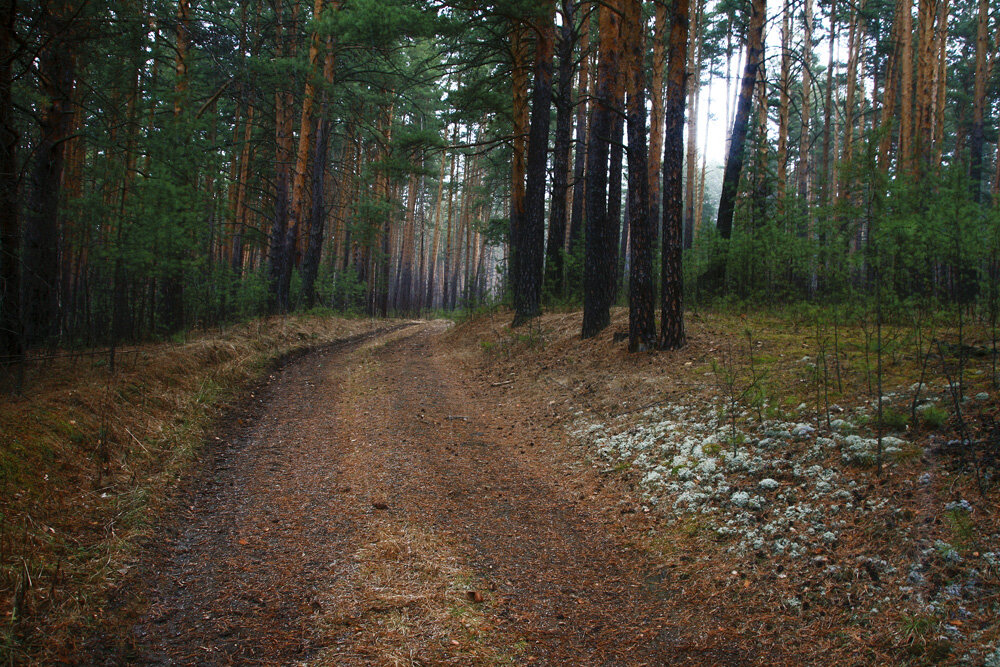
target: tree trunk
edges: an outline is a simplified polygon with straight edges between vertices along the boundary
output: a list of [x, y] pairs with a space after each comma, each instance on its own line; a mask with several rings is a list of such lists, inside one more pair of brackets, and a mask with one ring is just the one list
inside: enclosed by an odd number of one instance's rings
[[937, 14], [936, 10], [939, 0], [920, 0], [918, 4], [918, 14], [916, 51], [915, 116], [912, 149], [914, 157], [913, 162], [913, 174], [919, 178], [929, 165], [932, 140], [932, 101], [934, 85], [934, 75], [937, 70], [934, 43], [935, 19]]
[[609, 218], [606, 201], [608, 180], [609, 139], [611, 135], [615, 78], [618, 74], [621, 49], [619, 31], [621, 0], [608, 0], [599, 7], [599, 30], [600, 52], [595, 93], [591, 115], [588, 145], [586, 194], [587, 204], [584, 275], [584, 308], [581, 338], [592, 338], [610, 323], [610, 307], [614, 292], [617, 234], [617, 222]]
[[[315, 28], [310, 38], [308, 58], [309, 65], [306, 73], [297, 150], [293, 174], [293, 181], [290, 200], [289, 222], [292, 247], [287, 250], [292, 256], [289, 267], [297, 263], [302, 251], [303, 239], [299, 232], [300, 225], [304, 224], [305, 190], [306, 175], [311, 139], [311, 130], [314, 124], [313, 113], [316, 95], [314, 81], [319, 72], [321, 49], [321, 39]], [[317, 25], [323, 15], [324, 7], [324, 0], [315, 0], [313, 20]], [[338, 3], [334, 0], [332, 8], [336, 9]], [[326, 66], [324, 63], [324, 80]]]
[[18, 179], [17, 154], [19, 135], [14, 124], [12, 98], [12, 55], [14, 48], [14, 28], [16, 21], [17, 9], [14, 0], [0, 4], [0, 356], [6, 357], [6, 361], [16, 360], [22, 353], [22, 334], [20, 322], [20, 227], [17, 183]]
[[973, 100], [973, 119], [969, 142], [970, 150], [970, 187], [973, 198], [978, 203], [982, 203], [983, 183], [984, 122], [986, 76], [986, 58], [989, 47], [988, 40], [989, 0], [979, 0], [976, 38], [975, 73]]
[[941, 4], [935, 47], [937, 64], [934, 95], [933, 114], [933, 127], [934, 147], [931, 159], [931, 165], [935, 171], [939, 171], [942, 164], [944, 145], [944, 131], [945, 107], [947, 88], [947, 43], [949, 4], [949, 0], [944, 0]]
[[[442, 279], [442, 308], [448, 310], [451, 300], [450, 286], [452, 281], [452, 273], [454, 269], [452, 263], [452, 238], [454, 202], [457, 192], [457, 185], [456, 176], [458, 156], [453, 155], [448, 192], [448, 206], [444, 238], [445, 246]], [[463, 162], [463, 168], [467, 168], [467, 157]], [[456, 123], [456, 139], [458, 127]], [[518, 220], [523, 219], [523, 210], [522, 215]]]
[[302, 294], [306, 308], [313, 308], [316, 299], [315, 282], [318, 274], [324, 231], [324, 225], [326, 216], [324, 192], [329, 130], [328, 121], [322, 116], [316, 119], [316, 130], [312, 174], [312, 202], [308, 233], [308, 241], [302, 265]]
[[899, 25], [900, 57], [901, 72], [900, 77], [900, 113], [899, 136], [897, 152], [898, 160], [898, 173], [910, 175], [913, 171], [912, 156], [913, 70], [914, 56], [912, 38], [912, 0], [901, 0], [900, 5]]
[[175, 46], [175, 78], [174, 117], [179, 116], [186, 105], [186, 99], [188, 87], [188, 54], [190, 47], [190, 0], [178, 0], [177, 7], [177, 38]]
[[687, 84], [688, 94], [687, 106], [690, 111], [687, 117], [687, 153], [685, 163], [686, 174], [685, 185], [683, 246], [687, 250], [693, 246], [695, 223], [695, 208], [697, 161], [697, 145], [698, 101], [700, 90], [701, 66], [701, 52], [700, 39], [704, 0], [696, 0], [694, 20], [689, 39], [690, 46], [688, 55], [689, 63]]
[[515, 312], [513, 326], [517, 326], [540, 314], [540, 304], [545, 246], [545, 220], [546, 170], [548, 151], [548, 139], [551, 113], [553, 61], [555, 30], [554, 18], [555, 8], [553, 3], [537, 28], [531, 117], [527, 153], [525, 203], [524, 217], [519, 227], [519, 234], [512, 248], [514, 255], [521, 255], [514, 262], [520, 272], [515, 278], [514, 304]]
[[754, 162], [751, 208], [751, 229], [756, 230], [763, 226], [766, 214], [767, 202], [770, 198], [770, 182], [768, 175], [769, 144], [767, 139], [768, 107], [767, 86], [765, 68], [763, 63], [758, 71], [757, 89], [757, 125], [755, 141], [756, 147], [756, 154]]
[[[415, 242], [415, 215], [418, 196], [418, 183], [417, 174], [414, 170], [410, 176], [408, 184], [408, 200], [406, 216], [403, 232], [400, 268], [398, 280], [397, 301], [397, 309], [409, 314], [413, 310], [412, 295]], [[421, 154], [420, 165], [422, 169], [423, 158]]]
[[569, 234], [567, 249], [568, 253], [572, 253], [581, 240], [584, 222], [585, 196], [585, 169], [588, 140], [587, 122], [590, 103], [589, 98], [589, 68], [590, 57], [589, 52], [590, 16], [586, 4], [581, 3], [581, 13], [583, 17], [580, 29], [580, 48], [581, 60], [578, 89], [575, 126], [576, 134], [573, 173], [573, 195]]
[[[685, 332], [683, 314], [682, 232], [683, 220], [682, 181], [684, 116], [685, 112], [685, 64], [687, 59], [689, 20], [689, 0], [676, 0], [672, 7], [672, 20], [669, 47], [664, 139], [663, 176], [663, 224], [661, 276], [661, 327], [659, 347], [668, 350], [677, 349], [685, 345]], [[754, 68], [749, 87], [752, 92], [756, 68]], [[737, 145], [737, 137], [734, 130], [732, 146]]]
[[836, 15], [836, 0], [832, 0], [831, 7], [828, 60], [824, 106], [824, 117], [822, 159], [821, 167], [822, 171], [821, 178], [822, 186], [821, 195], [823, 203], [828, 203], [831, 196], [835, 191], [835, 171], [833, 167], [834, 156], [832, 150], [834, 131], [833, 83], [835, 76], [835, 55], [838, 38]]
[[797, 192], [799, 200], [799, 204], [808, 216], [811, 172], [810, 148], [811, 144], [811, 113], [812, 91], [811, 87], [812, 39], [813, 25], [812, 0], [805, 0], [803, 19], [803, 62], [800, 129], [797, 177]]
[[[292, 148], [292, 101], [290, 92], [279, 88], [275, 92], [275, 195], [269, 247], [270, 308], [272, 312], [285, 313], [289, 308], [289, 296], [285, 277], [291, 274], [286, 244], [286, 237], [289, 215], [289, 173], [293, 159]], [[276, 29], [276, 57], [281, 58], [287, 56], [288, 42], [285, 32], [282, 0], [275, 0]]]
[[[609, 166], [608, 195], [608, 219], [615, 228], [615, 254], [619, 256], [616, 261], [611, 302], [617, 301], [618, 289], [621, 281], [624, 262], [628, 220], [622, 218], [622, 193], [625, 121], [625, 77], [621, 74], [628, 71], [627, 56], [624, 51], [620, 51], [622, 61], [616, 74], [613, 88], [614, 92], [611, 104], [613, 111]], [[619, 23], [618, 41], [623, 44], [622, 24]]]
[[[901, 40], [903, 3], [897, 5], [896, 12], [893, 22], [892, 35], [893, 48], [888, 60], [885, 73], [885, 84], [883, 92], [879, 125], [881, 129], [881, 137], [878, 148], [878, 167], [883, 173], [887, 173], [890, 165], [893, 130], [893, 120], [896, 116], [896, 97], [899, 86], [897, 82], [899, 78], [896, 71], [900, 61], [903, 57]], [[897, 146], [897, 160], [901, 158]]]
[[[844, 140], [842, 152], [843, 161], [849, 164], [853, 155], [855, 94], [857, 85], [858, 67], [860, 55], [860, 44], [862, 40], [861, 15], [864, 10], [865, 0], [860, 0], [857, 7], [852, 8], [849, 27], [847, 81], [844, 117]], [[839, 199], [844, 200], [847, 195], [847, 179], [840, 186]]]
[[665, 37], [667, 10], [665, 3], [656, 3], [655, 8], [653, 34], [652, 79], [650, 88], [651, 104], [648, 154], [649, 182], [648, 190], [649, 204], [649, 216], [656, 232], [660, 229], [661, 217], [660, 206], [662, 153], [663, 147], [663, 109], [664, 79], [666, 48]]
[[[523, 272], [520, 262], [522, 256], [517, 246], [521, 242], [525, 211], [526, 144], [529, 127], [528, 86], [528, 59], [527, 27], [518, 21], [512, 28], [511, 33], [513, 126], [513, 140], [512, 171], [508, 274], [516, 311], [520, 302], [521, 287], [520, 282]], [[515, 319], [520, 315], [516, 312]], [[446, 274], [445, 285], [448, 279]]]
[[[791, 11], [790, 0], [785, 0], [782, 13], [780, 74], [779, 87], [779, 113], [776, 174], [777, 200], [779, 214], [784, 217], [787, 181], [788, 129], [790, 113], [790, 87], [791, 79], [790, 74], [791, 62], [790, 39], [790, 17]], [[831, 46], [831, 59], [833, 50]]]
[[[710, 137], [710, 133], [705, 132], [702, 154], [701, 166], [699, 176], [698, 193], [696, 196], [696, 203], [694, 235], [697, 237], [704, 218], [705, 189], [707, 166], [707, 156]], [[712, 104], [712, 89], [710, 85], [708, 92], [706, 103], [706, 116], [711, 118]]]
[[[621, 95], [616, 92], [613, 104], [612, 130], [609, 163], [608, 202], [608, 219], [615, 229], [614, 251], [617, 256], [613, 286], [612, 303], [616, 302], [625, 256], [624, 251], [627, 238], [627, 230], [628, 220], [622, 216], [622, 192], [625, 127], [624, 104], [624, 87], [622, 86]], [[619, 81], [624, 82], [620, 76]]]
[[21, 307], [25, 342], [30, 345], [49, 340], [57, 334], [59, 265], [57, 252], [59, 233], [58, 218], [65, 145], [73, 114], [71, 103], [76, 61], [70, 42], [70, 21], [76, 10], [66, 2], [43, 8], [41, 19], [42, 30], [47, 39], [38, 61], [38, 75], [45, 103], [39, 117], [39, 137], [35, 149], [35, 163], [30, 175], [30, 186], [25, 218]]
[[[434, 306], [434, 291], [435, 271], [438, 259], [439, 249], [444, 177], [447, 154], [442, 151], [438, 181], [439, 181], [436, 204], [436, 213], [434, 217], [434, 227], [428, 263], [425, 306], [431, 310]], [[455, 157], [452, 156], [452, 163]]]
[[[722, 238], [729, 239], [732, 231], [736, 197], [744, 158], [744, 151], [754, 88], [756, 84], [757, 72], [763, 57], [763, 29], [766, 12], [765, 0], [752, 0], [750, 21], [747, 39], [746, 60], [726, 164], [717, 219], [717, 228]], [[667, 178], [667, 164], [664, 168], [664, 178]], [[664, 200], [666, 206], [667, 198], [665, 193]], [[808, 5], [812, 0], [806, 0]]]
[[627, 40], [628, 60], [627, 82], [628, 160], [628, 212], [630, 236], [629, 289], [629, 350], [633, 352], [654, 349], [656, 342], [655, 311], [655, 283], [653, 273], [653, 246], [656, 236], [655, 224], [649, 213], [649, 176], [646, 137], [646, 114], [643, 57], [645, 46], [645, 26], [642, 20], [642, 0], [627, 0], [624, 29]]
[[545, 290], [548, 294], [561, 296], [565, 294], [565, 273], [564, 264], [567, 215], [567, 201], [570, 151], [572, 146], [573, 119], [572, 92], [574, 75], [573, 46], [575, 20], [574, 16], [575, 0], [562, 0], [562, 21], [558, 55], [559, 63], [556, 124], [553, 160], [553, 177], [548, 236], [546, 251]]

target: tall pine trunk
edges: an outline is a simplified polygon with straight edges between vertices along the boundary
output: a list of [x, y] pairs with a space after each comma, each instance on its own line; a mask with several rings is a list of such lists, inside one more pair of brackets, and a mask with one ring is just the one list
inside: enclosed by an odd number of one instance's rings
[[660, 206], [662, 153], [663, 147], [663, 113], [664, 77], [666, 50], [665, 38], [667, 11], [665, 3], [656, 3], [654, 18], [652, 59], [652, 80], [650, 88], [651, 106], [648, 154], [649, 182], [649, 215], [657, 234], [660, 228], [661, 216]]
[[899, 135], [897, 152], [898, 156], [898, 171], [902, 174], [909, 174], [913, 172], [912, 156], [913, 108], [913, 64], [914, 60], [911, 0], [901, 0], [899, 10], [899, 60], [901, 68], [900, 79], [900, 114]]
[[655, 282], [653, 272], [653, 246], [656, 236], [655, 224], [649, 213], [649, 178], [646, 136], [646, 115], [643, 55], [645, 44], [645, 28], [643, 24], [641, 0], [627, 0], [624, 29], [627, 40], [628, 62], [627, 75], [628, 169], [628, 197], [627, 202], [630, 234], [629, 311], [629, 350], [635, 352], [654, 348], [656, 343], [655, 310]]
[[691, 248], [693, 244], [695, 224], [695, 208], [697, 161], [697, 141], [698, 101], [700, 89], [701, 67], [701, 56], [700, 37], [704, 0], [696, 0], [694, 20], [689, 39], [690, 45], [688, 56], [689, 64], [687, 84], [688, 94], [687, 106], [690, 112], [687, 118], [687, 127], [688, 131], [685, 166], [686, 172], [683, 244], [684, 248]]
[[988, 40], [989, 0], [979, 0], [978, 6], [973, 103], [973, 116], [969, 142], [970, 150], [970, 188], [975, 202], [982, 202], [983, 183], [984, 120], [986, 77], [986, 58], [989, 47]]
[[785, 207], [787, 180], [788, 136], [790, 110], [790, 89], [791, 79], [790, 75], [791, 61], [790, 38], [791, 40], [790, 25], [791, 4], [790, 0], [785, 0], [782, 13], [780, 77], [779, 82], [779, 114], [776, 171], [777, 201], [779, 213], [784, 215]]
[[610, 319], [610, 308], [614, 293], [618, 222], [610, 219], [607, 206], [608, 166], [612, 121], [615, 78], [618, 73], [621, 50], [619, 32], [621, 0], [608, 0], [599, 7], [599, 33], [600, 51], [595, 93], [592, 108], [588, 143], [586, 197], [587, 203], [584, 275], [584, 308], [581, 337], [586, 339], [594, 336], [609, 325]]
[[669, 350], [681, 348], [685, 343], [685, 330], [683, 316], [682, 230], [683, 222], [682, 177], [684, 117], [685, 113], [685, 64], [687, 60], [689, 21], [689, 0], [675, 0], [672, 9], [672, 24], [669, 42], [667, 88], [665, 108], [665, 122], [663, 168], [663, 224], [661, 278], [661, 330], [659, 340], [660, 348]]
[[823, 139], [821, 163], [821, 195], [823, 204], [828, 203], [831, 196], [835, 191], [835, 171], [832, 164], [836, 158], [833, 150], [835, 120], [834, 116], [835, 112], [833, 104], [833, 82], [836, 74], [834, 58], [837, 44], [836, 0], [832, 0], [831, 7], [828, 58], [824, 104], [824, 116]]
[[[865, 0], [861, 0], [856, 8], [852, 8], [848, 36], [848, 56], [847, 81], [844, 116], [844, 140], [842, 152], [842, 160], [849, 164], [853, 156], [855, 104], [858, 71], [860, 55], [860, 46], [862, 39], [860, 17], [864, 9]], [[846, 199], [848, 180], [844, 179], [840, 186], [839, 199]]]
[[[530, 120], [528, 102], [528, 60], [527, 28], [522, 22], [514, 22], [510, 35], [512, 63], [513, 150], [511, 169], [511, 192], [508, 276], [516, 311], [521, 289], [520, 281], [523, 273], [520, 263], [522, 255], [517, 247], [521, 241], [525, 212], [525, 202], [526, 148]], [[447, 291], [448, 276], [446, 267], [445, 286]], [[515, 319], [519, 316], [516, 312]]]
[[433, 309], [434, 305], [435, 283], [435, 274], [439, 251], [443, 193], [445, 166], [447, 159], [447, 153], [442, 151], [438, 180], [438, 187], [436, 203], [436, 212], [434, 216], [432, 239], [428, 261], [426, 292], [424, 306], [429, 309]]
[[0, 355], [10, 360], [19, 357], [22, 352], [22, 341], [20, 319], [20, 253], [21, 237], [17, 185], [18, 176], [17, 155], [19, 136], [13, 120], [12, 90], [12, 54], [14, 47], [14, 28], [17, 16], [15, 1], [11, 0], [0, 5]]
[[585, 170], [588, 142], [587, 138], [588, 134], [587, 122], [590, 103], [589, 99], [590, 43], [590, 17], [586, 4], [581, 4], [581, 13], [583, 17], [580, 30], [580, 57], [581, 61], [578, 87], [575, 126], [576, 137], [575, 144], [573, 172], [573, 188], [572, 205], [567, 245], [567, 252], [572, 253], [582, 240], [585, 209]]
[[752, 0], [750, 21], [747, 39], [746, 60], [724, 173], [717, 219], [717, 229], [722, 238], [729, 239], [731, 235], [738, 187], [744, 159], [744, 152], [754, 89], [757, 78], [757, 72], [763, 58], [763, 29], [766, 12], [765, 0]]
[[531, 115], [527, 153], [524, 215], [518, 228], [519, 233], [512, 248], [513, 253], [520, 256], [514, 263], [520, 273], [514, 277], [514, 302], [515, 314], [513, 325], [517, 326], [540, 314], [540, 303], [544, 261], [546, 172], [552, 91], [554, 40], [554, 4], [537, 27]]
[[567, 201], [570, 151], [572, 147], [573, 117], [572, 99], [574, 72], [573, 49], [575, 0], [562, 0], [562, 22], [558, 52], [559, 65], [556, 104], [557, 109], [553, 163], [553, 177], [548, 236], [546, 251], [545, 290], [548, 294], [561, 296], [565, 294], [565, 271], [564, 264], [567, 215]]
[[[269, 244], [270, 311], [285, 313], [289, 307], [288, 283], [285, 278], [291, 274], [286, 242], [289, 214], [290, 181], [289, 176], [293, 158], [292, 141], [292, 102], [290, 90], [279, 88], [275, 91], [275, 169], [274, 202]], [[287, 56], [290, 39], [285, 33], [285, 20], [282, 0], [275, 1], [276, 28], [276, 57], [282, 58]]]
[[313, 308], [316, 299], [315, 287], [320, 261], [326, 215], [324, 203], [325, 170], [327, 157], [329, 130], [329, 122], [321, 116], [316, 119], [316, 127], [312, 174], [312, 202], [308, 230], [307, 244], [302, 266], [302, 294], [304, 303], [307, 308]]
[[49, 3], [42, 11], [41, 24], [46, 43], [38, 59], [38, 75], [45, 103], [39, 116], [39, 137], [34, 151], [35, 162], [30, 174], [28, 200], [25, 215], [21, 306], [24, 337], [29, 345], [49, 340], [57, 335], [59, 266], [57, 249], [59, 233], [58, 221], [60, 192], [66, 141], [73, 115], [71, 102], [76, 60], [70, 41], [70, 23], [75, 10], [68, 2]]

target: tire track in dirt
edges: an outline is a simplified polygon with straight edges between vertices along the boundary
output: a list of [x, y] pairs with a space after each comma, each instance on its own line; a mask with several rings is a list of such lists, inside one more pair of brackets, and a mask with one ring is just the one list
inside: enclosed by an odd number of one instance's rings
[[[338, 464], [339, 450], [327, 436], [340, 428], [333, 406], [339, 398], [344, 359], [366, 342], [402, 328], [393, 327], [351, 337], [293, 358], [249, 393], [249, 401], [233, 415], [205, 450], [197, 473], [182, 489], [141, 556], [144, 562], [136, 568], [109, 603], [122, 607], [122, 615], [141, 614], [125, 643], [133, 646], [97, 649], [105, 664], [285, 664], [305, 657], [312, 648], [310, 616], [315, 612], [315, 593], [326, 579], [337, 574], [336, 554], [346, 549], [354, 527], [349, 513], [337, 511], [344, 499]], [[99, 661], [96, 655], [81, 662]], [[98, 638], [98, 647], [109, 640]]]
[[[564, 472], [519, 455], [533, 437], [464, 386], [440, 339], [447, 325], [431, 323], [384, 336], [373, 343], [360, 340], [316, 350], [275, 373], [251, 410], [210, 449], [201, 473], [187, 488], [143, 567], [120, 594], [145, 600], [145, 612], [134, 627], [135, 649], [105, 660], [155, 664], [311, 664], [322, 656], [330, 664], [378, 664], [386, 661], [352, 648], [358, 626], [317, 632], [325, 619], [352, 604], [349, 589], [330, 586], [353, 572], [371, 533], [388, 522], [443, 536], [482, 586], [486, 601], [477, 607], [487, 619], [499, 650], [518, 641], [526, 648], [520, 660], [552, 665], [737, 664], [745, 659], [703, 645], [671, 605], [643, 588], [644, 557], [606, 531], [599, 518], [568, 490]], [[447, 643], [426, 659], [432, 664], [471, 664]]]
[[366, 431], [366, 443], [345, 466], [368, 471], [365, 492], [373, 498], [386, 499], [388, 513], [404, 523], [428, 526], [463, 543], [467, 562], [487, 588], [488, 613], [504, 633], [528, 640], [531, 656], [545, 664], [597, 665], [740, 662], [738, 656], [695, 647], [676, 630], [679, 622], [668, 601], [657, 598], [644, 589], [645, 558], [606, 533], [599, 517], [584, 510], [559, 478], [566, 473], [553, 467], [532, 468], [521, 453], [533, 437], [496, 413], [484, 400], [471, 398], [437, 338], [441, 329], [424, 328], [372, 351], [378, 366], [369, 381], [377, 390], [350, 405], [341, 405], [344, 423], [354, 422], [353, 433]]

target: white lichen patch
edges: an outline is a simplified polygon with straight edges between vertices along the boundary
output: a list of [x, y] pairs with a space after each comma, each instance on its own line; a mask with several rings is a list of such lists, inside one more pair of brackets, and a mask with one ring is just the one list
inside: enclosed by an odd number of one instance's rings
[[[877, 401], [856, 407], [832, 406], [829, 414], [811, 421], [805, 404], [798, 407], [795, 420], [763, 419], [754, 411], [742, 410], [734, 418], [713, 406], [681, 403], [648, 409], [625, 420], [599, 423], [580, 414], [568, 431], [603, 471], [635, 475], [647, 510], [668, 523], [692, 521], [711, 532], [728, 555], [743, 562], [765, 559], [789, 576], [817, 576], [856, 599], [866, 594], [865, 609], [886, 609], [895, 594], [912, 614], [939, 616], [941, 632], [957, 637], [948, 627], [962, 631], [960, 606], [983, 596], [984, 582], [1000, 576], [1000, 551], [971, 554], [943, 541], [923, 540], [905, 562], [891, 562], [892, 554], [879, 554], [858, 537], [858, 530], [889, 521], [904, 539], [913, 528], [906, 517], [913, 505], [880, 494], [871, 483], [877, 463], [892, 469], [921, 448], [898, 433], [879, 438], [870, 426]], [[915, 391], [920, 391], [918, 411], [928, 410], [944, 398], [929, 393], [929, 384], [887, 394], [882, 399], [908, 405]], [[936, 506], [947, 521], [975, 517], [974, 504], [959, 498]], [[801, 587], [781, 599], [787, 612], [801, 613], [815, 590]], [[938, 587], [929, 574], [934, 567], [964, 568], [968, 573]], [[914, 473], [909, 488], [925, 492], [940, 473]]]

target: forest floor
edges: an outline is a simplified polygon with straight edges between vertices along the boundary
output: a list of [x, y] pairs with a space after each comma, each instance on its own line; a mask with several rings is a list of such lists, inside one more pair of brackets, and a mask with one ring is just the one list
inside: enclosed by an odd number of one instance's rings
[[[578, 341], [579, 313], [550, 314], [512, 332], [501, 311], [454, 326], [442, 321], [401, 323], [326, 343], [278, 368], [245, 394], [205, 444], [193, 469], [162, 504], [142, 542], [116, 560], [110, 591], [90, 606], [89, 640], [47, 647], [46, 660], [94, 664], [581, 664], [989, 664], [1000, 659], [1000, 524], [996, 467], [997, 409], [983, 339], [964, 333], [962, 420], [948, 412], [953, 373], [945, 346], [921, 374], [923, 353], [933, 338], [949, 341], [954, 331], [886, 326], [883, 367], [884, 420], [881, 467], [869, 385], [873, 378], [869, 327], [752, 316], [692, 315], [687, 348], [677, 352], [629, 355], [614, 335], [625, 328], [624, 312], [595, 340]], [[972, 447], [955, 446], [959, 426]]]

